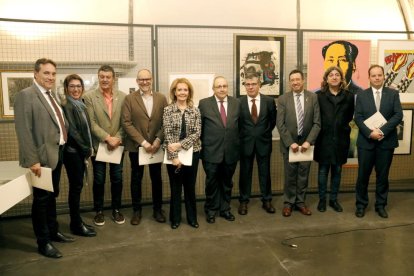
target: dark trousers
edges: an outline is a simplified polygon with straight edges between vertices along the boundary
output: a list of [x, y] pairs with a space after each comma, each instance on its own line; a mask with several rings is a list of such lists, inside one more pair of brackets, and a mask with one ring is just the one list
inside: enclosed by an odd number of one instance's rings
[[283, 153], [284, 165], [284, 176], [285, 180], [284, 187], [284, 207], [291, 207], [294, 205], [301, 207], [305, 205], [305, 201], [308, 184], [308, 178], [310, 170], [311, 163], [310, 161], [289, 163], [288, 158], [288, 153]]
[[366, 208], [368, 204], [368, 187], [369, 179], [373, 168], [375, 165], [376, 177], [376, 188], [375, 195], [376, 199], [375, 206], [376, 208], [385, 207], [387, 204], [387, 199], [389, 187], [389, 180], [388, 182], [389, 172], [393, 157], [394, 149], [381, 149], [377, 147], [372, 150], [369, 150], [358, 147], [358, 176], [356, 186], [356, 208]]
[[173, 165], [167, 165], [167, 170], [169, 177], [171, 193], [170, 206], [170, 214], [169, 216], [172, 223], [181, 223], [181, 202], [182, 186], [184, 189], [184, 198], [186, 213], [187, 220], [189, 223], [198, 221], [197, 220], [196, 199], [195, 190], [196, 181], [199, 161], [199, 152], [194, 152], [193, 155], [192, 166], [182, 166], [181, 169], [177, 170], [177, 167]]
[[[144, 165], [139, 165], [138, 152], [129, 152], [129, 156], [131, 165], [131, 193], [133, 210], [138, 211], [142, 209], [141, 201], [142, 199], [142, 180], [144, 172]], [[161, 210], [162, 206], [162, 188], [161, 167], [162, 163], [157, 163], [148, 165], [152, 184], [152, 188], [153, 210], [156, 211]]]
[[[93, 185], [93, 191], [94, 207], [95, 211], [102, 211], [104, 207], [104, 192], [106, 177], [106, 171], [107, 163], [105, 162], [96, 161], [94, 156], [92, 157], [93, 171], [94, 176]], [[109, 169], [110, 167], [109, 175], [110, 173], [111, 191], [112, 200], [111, 205], [112, 209], [120, 209], [121, 205], [122, 190], [123, 178], [123, 157], [122, 155], [120, 164], [109, 163]]]
[[261, 196], [262, 201], [271, 201], [272, 199], [271, 183], [270, 172], [270, 155], [262, 156], [257, 155], [254, 151], [253, 154], [249, 156], [242, 155], [240, 161], [240, 169], [239, 188], [240, 194], [239, 201], [248, 203], [251, 195], [252, 178], [253, 166], [254, 158], [256, 157], [257, 166], [258, 166], [259, 181]]
[[86, 169], [85, 160], [78, 152], [72, 152], [64, 151], [64, 164], [66, 169], [69, 182], [69, 187], [68, 200], [70, 212], [70, 226], [75, 227], [79, 226], [82, 222], [80, 214], [80, 199], [83, 186], [83, 182], [85, 170]]
[[50, 192], [39, 188], [33, 187], [33, 198], [31, 215], [32, 217], [32, 223], [35, 235], [36, 236], [38, 245], [42, 246], [50, 241], [51, 237], [55, 236], [59, 230], [59, 226], [57, 221], [56, 206], [56, 198], [59, 194], [59, 183], [61, 174], [62, 162], [62, 149], [59, 152], [59, 159], [58, 163], [56, 167], [52, 172], [52, 180], [54, 192]]
[[331, 182], [330, 195], [329, 200], [334, 201], [336, 201], [339, 190], [341, 179], [342, 165], [332, 164], [319, 164], [318, 175], [318, 183], [319, 199], [322, 200], [326, 200], [327, 187], [328, 177], [329, 171], [331, 171]]
[[227, 164], [223, 161], [222, 163], [211, 163], [203, 160], [203, 166], [206, 176], [205, 184], [205, 188], [206, 200], [204, 208], [207, 215], [215, 215], [217, 211], [223, 212], [230, 211], [230, 205], [231, 195], [233, 184], [232, 178], [236, 169], [237, 163]]

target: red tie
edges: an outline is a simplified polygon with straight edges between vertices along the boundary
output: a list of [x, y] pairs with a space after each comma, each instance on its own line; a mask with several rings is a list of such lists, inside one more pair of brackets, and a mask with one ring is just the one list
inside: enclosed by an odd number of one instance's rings
[[49, 97], [51, 103], [56, 114], [58, 118], [59, 123], [63, 133], [63, 137], [65, 142], [67, 141], [67, 133], [63, 119], [61, 112], [56, 103], [51, 95], [51, 94], [48, 90], [46, 93]]
[[227, 121], [225, 109], [223, 103], [223, 101], [220, 101], [220, 113], [221, 117], [224, 127], [226, 127], [226, 123]]
[[252, 101], [251, 113], [252, 119], [255, 124], [257, 123], [258, 116], [257, 111], [257, 107], [255, 103], [255, 99], [250, 100]]

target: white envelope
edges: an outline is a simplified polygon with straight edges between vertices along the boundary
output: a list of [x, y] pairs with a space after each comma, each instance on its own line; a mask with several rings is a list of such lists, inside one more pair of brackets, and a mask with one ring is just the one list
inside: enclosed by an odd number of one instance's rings
[[115, 150], [111, 151], [108, 150], [106, 143], [99, 143], [98, 151], [96, 156], [96, 160], [98, 161], [105, 162], [109, 163], [120, 164], [124, 149], [124, 146], [118, 146]]
[[377, 111], [377, 112], [370, 117], [364, 121], [364, 123], [369, 129], [373, 130], [373, 129], [382, 127], [387, 121], [380, 112]]
[[[186, 150], [182, 149], [179, 151], [178, 152], [178, 158], [182, 164], [186, 166], [190, 166], [192, 165], [193, 153], [193, 147], [189, 148], [191, 149]], [[167, 151], [165, 151], [164, 160], [164, 162], [162, 163], [168, 164], [172, 164], [172, 160], [168, 160], [167, 157]]]
[[30, 184], [34, 187], [52, 192], [54, 191], [53, 187], [52, 176], [52, 170], [51, 168], [41, 167], [41, 176], [37, 177], [33, 172], [29, 170], [27, 173], [27, 176]]
[[164, 150], [161, 149], [161, 148], [154, 154], [147, 153], [145, 149], [143, 147], [139, 147], [139, 165], [144, 165], [158, 163], [162, 163], [164, 158]]
[[297, 162], [312, 161], [314, 156], [314, 146], [311, 146], [311, 147], [307, 149], [307, 151], [302, 153], [301, 150], [301, 145], [296, 153], [293, 152], [291, 148], [289, 148], [289, 163]]

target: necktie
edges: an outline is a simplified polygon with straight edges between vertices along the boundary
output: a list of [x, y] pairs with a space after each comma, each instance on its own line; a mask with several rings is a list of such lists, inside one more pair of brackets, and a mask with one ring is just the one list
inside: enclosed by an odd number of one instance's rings
[[375, 103], [377, 111], [379, 111], [380, 107], [380, 100], [381, 102], [380, 95], [380, 91], [377, 90], [376, 93]]
[[258, 116], [257, 111], [257, 107], [255, 101], [255, 99], [250, 100], [252, 101], [251, 113], [252, 119], [255, 124], [257, 123]]
[[46, 94], [47, 94], [49, 98], [53, 108], [58, 118], [59, 123], [62, 130], [63, 136], [65, 143], [67, 140], [67, 133], [63, 119], [62, 114], [55, 101], [51, 95], [50, 91], [47, 91]]
[[225, 109], [223, 103], [223, 101], [220, 101], [220, 113], [221, 117], [224, 127], [226, 127], [226, 123], [227, 121]]
[[304, 117], [304, 113], [300, 100], [300, 94], [297, 94], [297, 99], [296, 103], [298, 119], [298, 135], [301, 136], [303, 132], [303, 125]]

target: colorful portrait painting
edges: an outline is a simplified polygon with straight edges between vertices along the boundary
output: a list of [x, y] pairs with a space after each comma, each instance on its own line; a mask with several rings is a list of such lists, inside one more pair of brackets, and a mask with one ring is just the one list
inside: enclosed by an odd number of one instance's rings
[[348, 88], [352, 93], [356, 93], [361, 90], [368, 88], [369, 84], [368, 77], [368, 70], [370, 63], [370, 40], [309, 40], [308, 67], [308, 89], [314, 91], [320, 89], [323, 74], [328, 67], [335, 66], [341, 68], [344, 73]]

